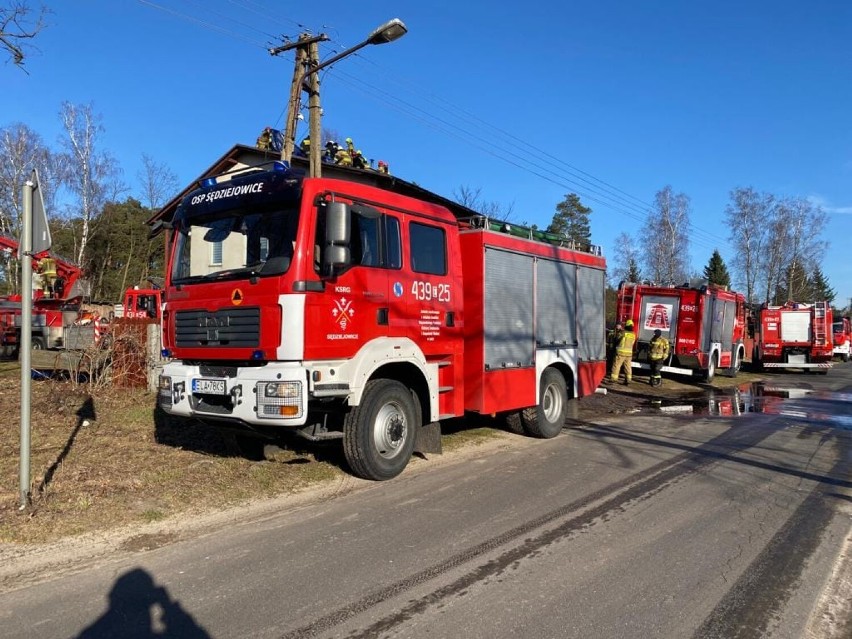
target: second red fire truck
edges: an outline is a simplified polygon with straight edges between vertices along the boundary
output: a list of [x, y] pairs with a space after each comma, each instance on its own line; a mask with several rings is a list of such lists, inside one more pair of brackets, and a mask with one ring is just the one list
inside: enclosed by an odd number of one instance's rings
[[402, 472], [415, 448], [427, 451], [440, 441], [440, 422], [470, 413], [513, 415], [530, 435], [552, 438], [562, 430], [569, 400], [593, 392], [605, 374], [604, 309], [605, 261], [597, 249], [571, 250], [554, 237], [497, 223], [395, 177], [339, 169], [337, 179], [309, 178], [285, 164], [279, 163], [207, 179], [184, 198], [170, 223], [172, 236], [163, 320], [164, 354], [173, 358], [160, 377], [159, 405], [167, 414], [265, 433], [296, 432], [311, 440], [342, 439], [345, 456], [354, 474], [371, 479], [386, 480]]
[[746, 357], [744, 342], [746, 308], [744, 295], [713, 285], [694, 287], [662, 286], [651, 284], [623, 283], [619, 286], [617, 302], [617, 320], [621, 322], [632, 319], [636, 333], [636, 354], [632, 363], [635, 368], [648, 369], [648, 352], [650, 339], [658, 328], [671, 345], [670, 356], [661, 370], [678, 374], [699, 376], [708, 381], [712, 380], [719, 369], [732, 376], [736, 375]]

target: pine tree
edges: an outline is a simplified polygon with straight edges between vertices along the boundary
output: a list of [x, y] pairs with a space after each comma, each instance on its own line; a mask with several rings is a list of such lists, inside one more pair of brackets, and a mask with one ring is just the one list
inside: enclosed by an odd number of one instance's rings
[[731, 279], [726, 265], [718, 250], [715, 249], [708, 263], [704, 268], [703, 275], [706, 280], [711, 284], [727, 287], [731, 285]]
[[574, 193], [565, 195], [565, 200], [557, 204], [555, 213], [550, 224], [545, 232], [563, 235], [580, 245], [587, 246], [591, 244], [591, 234], [589, 218], [592, 209], [582, 204], [578, 195]]
[[810, 287], [814, 297], [813, 302], [825, 301], [831, 303], [836, 297], [836, 292], [829, 284], [827, 279], [820, 269], [819, 265], [815, 265], [814, 270], [810, 278]]
[[633, 257], [630, 257], [628, 261], [627, 272], [627, 281], [636, 283], [641, 280], [641, 272], [637, 262]]

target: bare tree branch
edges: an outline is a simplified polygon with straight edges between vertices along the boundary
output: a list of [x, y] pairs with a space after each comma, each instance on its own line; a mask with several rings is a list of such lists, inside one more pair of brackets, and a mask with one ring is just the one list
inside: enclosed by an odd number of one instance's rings
[[33, 48], [26, 43], [35, 38], [46, 25], [45, 20], [48, 10], [44, 5], [35, 14], [26, 1], [19, 0], [6, 7], [0, 6], [0, 48], [5, 49], [11, 59], [21, 70], [26, 56], [25, 48]]
[[151, 209], [158, 209], [179, 190], [179, 183], [176, 175], [166, 164], [157, 162], [151, 157], [143, 152], [142, 159], [143, 166], [136, 175], [142, 184], [143, 203]]

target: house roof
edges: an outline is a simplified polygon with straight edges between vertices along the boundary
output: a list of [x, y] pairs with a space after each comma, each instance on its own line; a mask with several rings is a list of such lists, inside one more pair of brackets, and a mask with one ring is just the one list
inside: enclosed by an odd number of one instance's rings
[[[368, 184], [401, 194], [444, 206], [458, 217], [468, 217], [478, 215], [478, 213], [458, 203], [431, 192], [415, 184], [386, 173], [382, 173], [369, 169], [360, 169], [330, 164], [323, 164], [322, 169], [324, 176]], [[149, 225], [171, 221], [180, 203], [187, 194], [197, 188], [200, 181], [205, 178], [221, 174], [240, 166], [255, 166], [281, 159], [278, 151], [265, 151], [252, 146], [237, 144], [230, 149], [191, 183], [182, 190], [147, 221]], [[294, 156], [291, 163], [294, 169], [308, 170], [309, 164], [306, 158]]]

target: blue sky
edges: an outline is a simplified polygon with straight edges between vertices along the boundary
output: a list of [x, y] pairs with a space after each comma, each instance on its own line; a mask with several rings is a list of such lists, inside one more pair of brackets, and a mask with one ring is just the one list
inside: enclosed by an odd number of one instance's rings
[[838, 294], [837, 305], [852, 297], [852, 266], [848, 246], [852, 237], [852, 4], [844, 0], [718, 0], [710, 4], [677, 0], [500, 3], [479, 1], [293, 3], [270, 0], [46, 0], [53, 12], [23, 73], [10, 64], [0, 67], [0, 127], [23, 121], [54, 145], [61, 134], [58, 113], [61, 102], [91, 103], [106, 127], [100, 146], [118, 158], [132, 192], [141, 192], [136, 178], [143, 152], [168, 165], [185, 186], [235, 143], [252, 144], [265, 125], [281, 127], [293, 65], [292, 53], [272, 58], [265, 49], [305, 30], [331, 36], [321, 50], [325, 57], [361, 41], [374, 27], [395, 16], [405, 21], [410, 33], [395, 43], [365, 48], [322, 75], [323, 126], [353, 139], [368, 158], [387, 160], [394, 174], [449, 197], [462, 186], [481, 190], [482, 198], [513, 207], [513, 218], [545, 226], [566, 193], [577, 192], [592, 209], [592, 237], [612, 259], [617, 234], [643, 232], [647, 207], [665, 184], [690, 196], [695, 233], [691, 248], [692, 268], [701, 270], [716, 247], [728, 262], [733, 258], [722, 216], [732, 187], [747, 186], [778, 195], [812, 197], [830, 214], [825, 237], [831, 244], [822, 266]]

